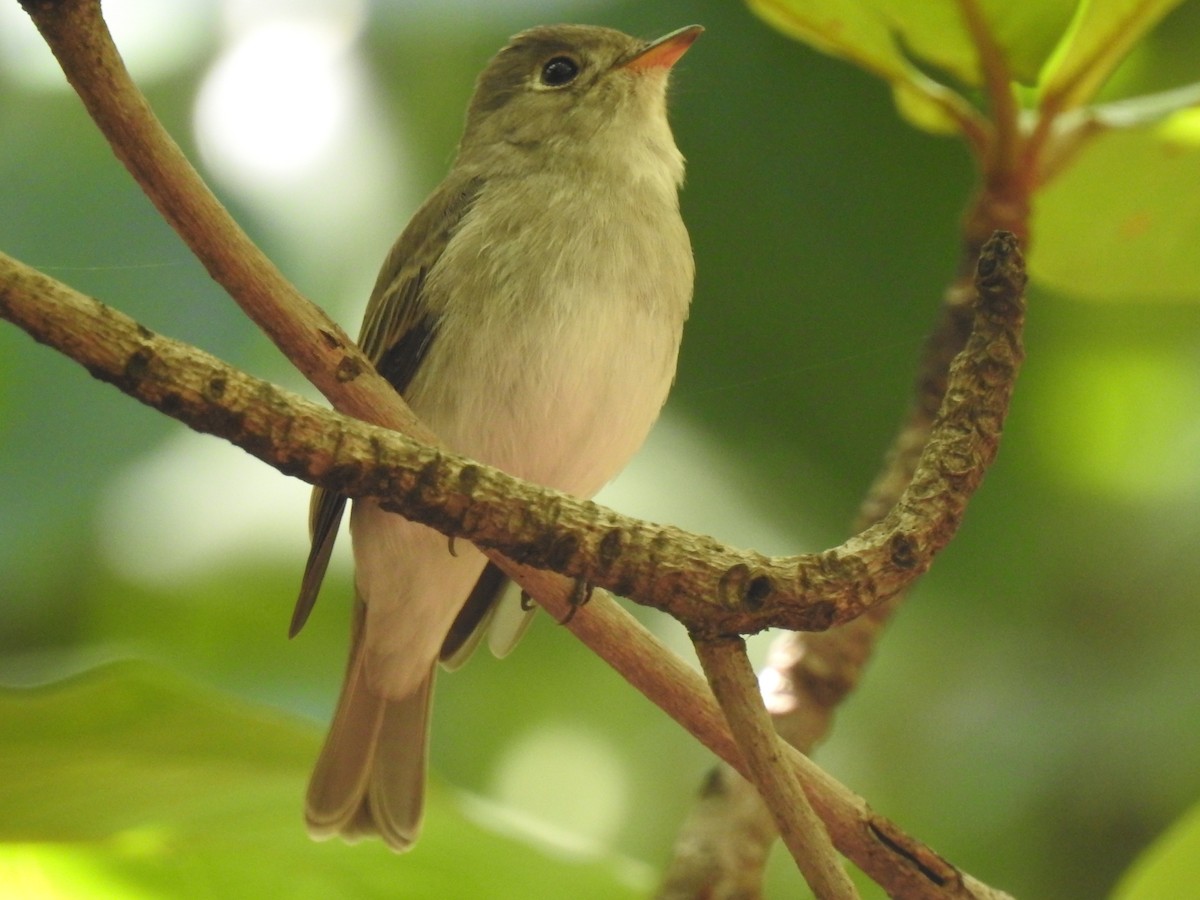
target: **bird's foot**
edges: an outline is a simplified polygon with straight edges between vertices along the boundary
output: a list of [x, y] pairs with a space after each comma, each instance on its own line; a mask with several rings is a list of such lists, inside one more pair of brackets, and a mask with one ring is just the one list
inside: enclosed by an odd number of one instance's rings
[[575, 580], [569, 600], [570, 608], [567, 615], [559, 624], [566, 625], [573, 619], [577, 611], [591, 600], [596, 586], [582, 577]]

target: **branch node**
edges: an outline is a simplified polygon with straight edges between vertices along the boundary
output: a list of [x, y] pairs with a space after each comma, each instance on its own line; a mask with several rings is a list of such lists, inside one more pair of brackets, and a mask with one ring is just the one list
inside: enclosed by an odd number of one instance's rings
[[919, 547], [910, 534], [899, 532], [892, 536], [890, 543], [890, 562], [898, 568], [906, 570], [914, 568], [919, 563]]
[[767, 598], [775, 591], [771, 577], [763, 573], [751, 578], [746, 588], [743, 600], [744, 605], [751, 610], [761, 609]]
[[597, 560], [604, 571], [608, 571], [620, 558], [624, 548], [624, 539], [621, 529], [614, 528], [605, 532], [597, 546]]
[[127, 358], [119, 379], [119, 387], [127, 393], [136, 392], [144, 379], [148, 376], [152, 365], [155, 359], [155, 352], [149, 347], [143, 346], [136, 350]]
[[1024, 289], [1027, 279], [1022, 255], [1017, 237], [1011, 232], [997, 230], [981, 249], [976, 269], [976, 283], [979, 312], [990, 320], [998, 324], [1013, 323], [1024, 314]]
[[204, 392], [206, 398], [215, 403], [220, 401], [224, 395], [228, 384], [227, 379], [223, 376], [214, 376], [207, 381]]
[[352, 356], [347, 355], [343, 357], [336, 367], [335, 376], [336, 380], [341, 383], [346, 383], [356, 380], [365, 370], [360, 360]]

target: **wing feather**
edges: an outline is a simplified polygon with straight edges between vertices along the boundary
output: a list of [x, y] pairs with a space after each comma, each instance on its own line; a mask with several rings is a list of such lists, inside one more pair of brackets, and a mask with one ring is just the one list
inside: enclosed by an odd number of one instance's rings
[[[437, 333], [437, 316], [429, 310], [424, 290], [427, 277], [485, 185], [482, 177], [463, 176], [455, 183], [447, 183], [420, 208], [392, 248], [381, 269], [368, 304], [358, 342], [363, 352], [403, 397]], [[316, 602], [346, 506], [346, 497], [316, 486], [310, 505], [311, 547], [288, 634], [295, 636], [303, 627]]]

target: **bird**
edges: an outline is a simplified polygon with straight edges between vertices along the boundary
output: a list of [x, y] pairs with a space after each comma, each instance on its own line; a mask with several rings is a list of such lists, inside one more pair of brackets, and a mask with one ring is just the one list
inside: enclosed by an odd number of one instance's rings
[[[617, 474], [643, 443], [674, 382], [679, 347], [693, 292], [694, 259], [678, 204], [685, 163], [669, 128], [666, 99], [669, 71], [704, 29], [690, 25], [650, 42], [599, 26], [556, 25], [531, 28], [512, 37], [478, 76], [456, 155], [446, 177], [412, 217], [384, 260], [366, 309], [358, 343], [367, 357], [449, 449], [532, 482], [588, 499]], [[432, 690], [439, 663], [457, 662], [470, 650], [495, 610], [505, 576], [474, 547], [382, 509], [373, 498], [351, 503], [350, 530], [356, 574], [351, 646], [342, 690], [307, 790], [304, 816], [313, 839], [379, 837], [396, 852], [411, 849], [421, 829]], [[298, 634], [314, 605], [348, 499], [318, 486], [310, 507], [311, 548], [289, 632]], [[520, 614], [507, 635], [491, 641], [502, 653], [521, 633]]]

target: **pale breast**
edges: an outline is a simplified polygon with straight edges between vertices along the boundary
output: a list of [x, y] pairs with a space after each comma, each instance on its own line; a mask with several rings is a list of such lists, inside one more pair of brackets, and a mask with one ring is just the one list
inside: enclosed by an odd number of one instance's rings
[[414, 409], [452, 448], [527, 479], [588, 497], [619, 471], [641, 444], [659, 412], [674, 375], [680, 337], [691, 295], [693, 264], [687, 235], [678, 213], [674, 190], [605, 192], [593, 185], [564, 191], [551, 174], [489, 185], [428, 279], [431, 303], [442, 315], [437, 334], [408, 396]]

